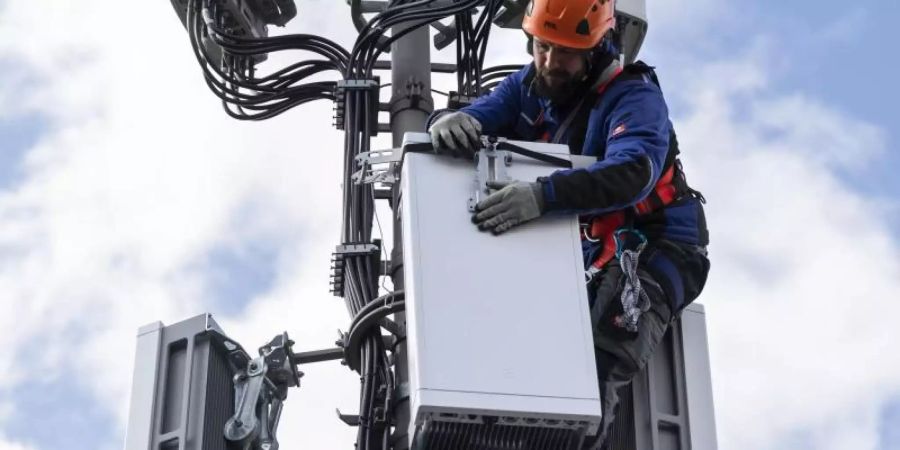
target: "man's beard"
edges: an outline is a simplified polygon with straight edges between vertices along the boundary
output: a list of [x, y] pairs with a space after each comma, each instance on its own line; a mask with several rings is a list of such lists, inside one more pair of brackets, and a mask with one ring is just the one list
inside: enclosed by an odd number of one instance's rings
[[[582, 89], [584, 82], [584, 74], [580, 73], [573, 76], [566, 72], [561, 70], [552, 70], [540, 69], [536, 75], [535, 80], [534, 87], [537, 94], [550, 100], [551, 103], [557, 105], [567, 105], [582, 94]], [[552, 86], [547, 82], [547, 77], [552, 77], [554, 82]]]

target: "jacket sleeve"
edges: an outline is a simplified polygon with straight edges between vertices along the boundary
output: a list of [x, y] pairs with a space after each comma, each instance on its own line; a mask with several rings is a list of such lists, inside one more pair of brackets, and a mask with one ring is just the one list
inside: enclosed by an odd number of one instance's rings
[[668, 110], [659, 87], [646, 80], [636, 80], [621, 83], [604, 96], [612, 103], [608, 106], [601, 104], [599, 108], [610, 111], [606, 117], [590, 124], [588, 134], [597, 133], [606, 139], [605, 157], [587, 168], [556, 171], [550, 176], [539, 180], [542, 184], [547, 212], [598, 214], [617, 210], [632, 206], [646, 198], [650, 194], [661, 174], [669, 147], [670, 123], [668, 117]]
[[[520, 102], [523, 88], [522, 84], [528, 65], [520, 71], [512, 74], [505, 78], [490, 94], [480, 97], [472, 104], [459, 110], [472, 116], [481, 123], [483, 134], [497, 135], [514, 126], [521, 111]], [[451, 110], [441, 110], [435, 112], [429, 117], [427, 125], [428, 129], [441, 115], [451, 112]]]

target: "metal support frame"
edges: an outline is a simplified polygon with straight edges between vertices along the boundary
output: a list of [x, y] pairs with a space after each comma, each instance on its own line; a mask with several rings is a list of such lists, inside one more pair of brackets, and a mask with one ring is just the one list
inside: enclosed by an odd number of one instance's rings
[[610, 450], [716, 450], [717, 446], [704, 309], [702, 305], [692, 304], [687, 307], [669, 329], [647, 366], [620, 395], [622, 399], [610, 438]]
[[670, 328], [659, 345], [646, 369], [636, 377], [633, 383], [633, 391], [635, 398], [635, 412], [644, 412], [636, 416], [635, 425], [636, 431], [636, 448], [658, 450], [689, 450], [689, 426], [687, 416], [687, 401], [685, 387], [684, 357], [681, 339], [683, 325], [679, 319]]

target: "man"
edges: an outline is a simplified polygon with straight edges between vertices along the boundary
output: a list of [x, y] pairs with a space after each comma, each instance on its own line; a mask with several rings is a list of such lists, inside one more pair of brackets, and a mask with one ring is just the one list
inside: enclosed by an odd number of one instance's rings
[[579, 214], [584, 232], [585, 261], [589, 277], [590, 306], [604, 417], [602, 431], [590, 447], [600, 447], [613, 419], [618, 400], [617, 389], [628, 383], [646, 364], [671, 322], [702, 291], [709, 267], [705, 249], [708, 240], [701, 195], [687, 186], [678, 156], [678, 147], [662, 94], [652, 68], [641, 63], [622, 67], [614, 40], [614, 0], [533, 0], [523, 21], [523, 30], [531, 37], [534, 63], [505, 79], [494, 91], [459, 111], [434, 114], [430, 130], [436, 152], [468, 157], [479, 147], [481, 133], [525, 140], [537, 140], [567, 144], [572, 152], [597, 157], [598, 161], [586, 169], [561, 170], [532, 182], [520, 181], [492, 186], [500, 189], [478, 204], [473, 220], [481, 230], [499, 234], [546, 214]]

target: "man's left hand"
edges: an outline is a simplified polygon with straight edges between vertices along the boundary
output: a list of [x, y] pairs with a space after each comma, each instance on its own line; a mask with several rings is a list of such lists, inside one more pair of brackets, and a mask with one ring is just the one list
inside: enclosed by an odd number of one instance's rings
[[490, 231], [495, 235], [500, 234], [518, 225], [540, 217], [544, 205], [543, 192], [540, 184], [536, 182], [532, 183], [517, 181], [493, 181], [486, 183], [489, 188], [500, 189], [476, 205], [476, 213], [472, 219], [481, 231]]

